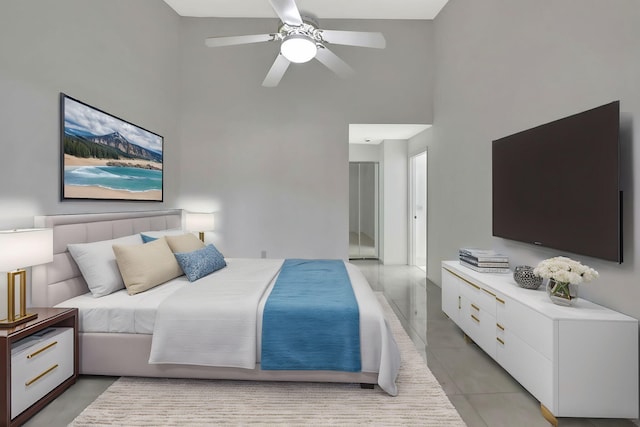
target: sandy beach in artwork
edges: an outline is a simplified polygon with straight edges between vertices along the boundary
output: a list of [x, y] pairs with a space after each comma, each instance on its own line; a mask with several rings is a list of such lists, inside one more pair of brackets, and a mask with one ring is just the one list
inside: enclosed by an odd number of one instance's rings
[[[64, 198], [91, 199], [136, 200], [162, 201], [161, 179], [162, 171], [162, 163], [138, 159], [113, 159], [81, 158], [65, 154], [64, 159], [65, 175]], [[122, 175], [113, 171], [121, 170], [118, 166], [122, 167]], [[79, 171], [79, 175], [75, 176], [75, 171]], [[97, 168], [105, 166], [104, 170]]]
[[141, 192], [132, 192], [121, 190], [116, 190], [95, 186], [74, 186], [64, 185], [64, 197], [67, 198], [108, 199], [131, 200], [137, 200], [162, 201], [162, 192], [158, 190], [154, 190]]
[[106, 166], [108, 163], [122, 165], [134, 165], [138, 167], [152, 166], [158, 170], [162, 170], [164, 164], [147, 160], [133, 159], [123, 159], [119, 160], [113, 159], [83, 158], [72, 156], [64, 153], [64, 166]]

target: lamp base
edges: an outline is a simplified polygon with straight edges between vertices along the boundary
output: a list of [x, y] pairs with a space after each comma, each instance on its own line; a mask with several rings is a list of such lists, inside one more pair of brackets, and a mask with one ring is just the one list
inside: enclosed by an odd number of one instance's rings
[[37, 318], [37, 313], [27, 313], [25, 316], [19, 317], [11, 321], [7, 320], [9, 319], [4, 319], [0, 320], [0, 329], [12, 328], [20, 324], [28, 322]]

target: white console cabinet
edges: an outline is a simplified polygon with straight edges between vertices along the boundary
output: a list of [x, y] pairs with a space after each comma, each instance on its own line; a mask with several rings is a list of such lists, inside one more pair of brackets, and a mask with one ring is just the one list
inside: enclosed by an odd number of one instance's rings
[[639, 409], [638, 320], [582, 299], [570, 308], [553, 304], [542, 288], [535, 290], [521, 288], [515, 283], [511, 274], [493, 274], [476, 272], [463, 266], [457, 261], [443, 261], [442, 266], [442, 309], [461, 329], [472, 340], [494, 359], [540, 402], [543, 415], [553, 423], [557, 417], [614, 418], [637, 418]]

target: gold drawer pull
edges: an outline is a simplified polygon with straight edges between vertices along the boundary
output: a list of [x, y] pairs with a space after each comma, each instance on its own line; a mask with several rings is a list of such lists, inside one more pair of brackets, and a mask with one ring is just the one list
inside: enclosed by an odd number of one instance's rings
[[480, 323], [480, 321], [476, 316], [472, 315], [471, 314], [471, 318], [475, 321], [479, 323]]
[[59, 343], [56, 341], [55, 341], [40, 349], [31, 354], [27, 355], [27, 359], [30, 359], [34, 357], [52, 347], [53, 347]]
[[499, 303], [504, 304], [505, 304], [505, 301], [500, 298], [496, 296], [496, 299]]
[[496, 336], [496, 340], [501, 344], [504, 345], [505, 343], [501, 338], [497, 337]]
[[505, 329], [501, 324], [497, 323], [496, 325], [500, 330], [504, 331]]
[[43, 377], [51, 372], [57, 368], [60, 365], [56, 364], [34, 378], [30, 380], [25, 383], [25, 386], [29, 386], [41, 379]]
[[464, 278], [460, 276], [460, 275], [445, 267], [443, 267], [443, 268], [454, 276], [458, 278], [468, 284], [479, 290], [482, 288], [478, 286]]
[[468, 281], [464, 279], [463, 279], [465, 282], [478, 290], [482, 289], [478, 286], [473, 283]]
[[477, 311], [480, 311], [479, 307], [472, 303], [471, 302], [471, 307]]
[[482, 288], [483, 291], [490, 295], [494, 297], [497, 297], [495, 296], [497, 295], [492, 292], [484, 288]]

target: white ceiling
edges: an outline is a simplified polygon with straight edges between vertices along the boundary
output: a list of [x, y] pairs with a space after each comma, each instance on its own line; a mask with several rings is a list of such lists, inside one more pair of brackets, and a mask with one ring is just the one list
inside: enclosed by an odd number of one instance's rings
[[407, 140], [421, 132], [431, 127], [431, 125], [423, 124], [349, 124], [349, 144], [378, 144], [385, 140]]
[[[308, 12], [321, 19], [434, 19], [448, 0], [296, 0], [299, 10]], [[181, 16], [204, 17], [277, 18], [276, 14], [271, 7], [268, 0], [163, 0]]]
[[[449, 0], [296, 0], [296, 4], [300, 10], [309, 12], [318, 18], [337, 19], [423, 19], [427, 20], [434, 19]], [[163, 0], [181, 16], [200, 17], [277, 18], [268, 0]], [[432, 125], [402, 124], [349, 124], [349, 143], [370, 144], [378, 144], [384, 140], [407, 140]]]

